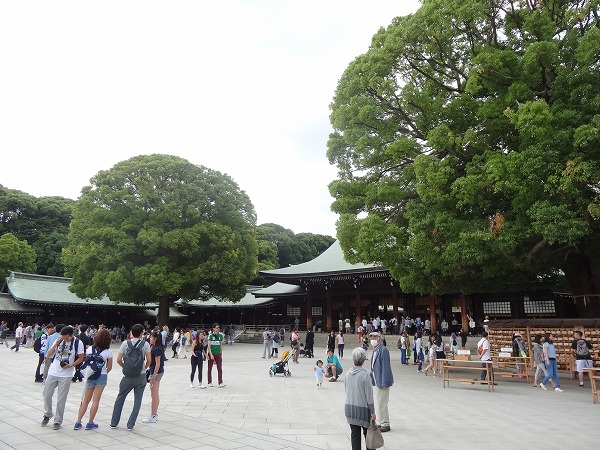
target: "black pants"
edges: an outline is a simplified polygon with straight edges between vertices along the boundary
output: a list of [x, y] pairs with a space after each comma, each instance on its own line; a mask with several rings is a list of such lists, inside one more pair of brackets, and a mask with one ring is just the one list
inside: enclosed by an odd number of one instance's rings
[[351, 450], [361, 450], [361, 427], [362, 429], [362, 433], [365, 437], [366, 441], [367, 428], [356, 425], [350, 425], [351, 431]]
[[42, 365], [44, 362], [45, 357], [43, 353], [39, 353], [38, 363], [35, 374], [35, 381], [39, 382], [43, 380], [43, 373], [40, 373], [40, 369]]
[[197, 367], [198, 369], [198, 380], [201, 385], [202, 381], [203, 364], [203, 360], [202, 356], [198, 357], [194, 355], [192, 355], [190, 359], [191, 365], [191, 369], [192, 369], [190, 377], [190, 381], [193, 383], [196, 370]]

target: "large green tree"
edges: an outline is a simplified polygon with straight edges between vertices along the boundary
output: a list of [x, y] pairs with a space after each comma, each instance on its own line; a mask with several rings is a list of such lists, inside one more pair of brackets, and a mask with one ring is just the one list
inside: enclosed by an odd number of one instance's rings
[[16, 271], [30, 273], [36, 271], [36, 254], [32, 247], [24, 240], [19, 240], [16, 236], [11, 233], [6, 233], [0, 236], [0, 279], [3, 280], [8, 276], [9, 271]]
[[178, 299], [207, 299], [211, 297], [236, 301], [245, 295], [245, 283], [255, 275], [257, 263], [257, 247], [255, 235], [255, 212], [249, 198], [230, 177], [175, 156], [155, 154], [135, 157], [117, 164], [109, 170], [99, 172], [91, 181], [91, 185], [83, 188], [81, 197], [73, 212], [68, 247], [62, 252], [66, 273], [73, 278], [72, 291], [82, 298], [98, 298], [105, 294], [113, 300], [141, 304], [151, 302], [159, 302], [159, 324], [167, 323], [169, 306]]
[[339, 212], [338, 237], [349, 260], [383, 263], [406, 291], [440, 293], [530, 289], [543, 286], [557, 286], [565, 279], [576, 298], [600, 295], [600, 231], [600, 17], [598, 0], [426, 0], [415, 14], [394, 19], [391, 24], [374, 35], [370, 49], [351, 63], [339, 82], [331, 108], [332, 133], [328, 143], [328, 159], [340, 169], [338, 179], [330, 184], [334, 211]]

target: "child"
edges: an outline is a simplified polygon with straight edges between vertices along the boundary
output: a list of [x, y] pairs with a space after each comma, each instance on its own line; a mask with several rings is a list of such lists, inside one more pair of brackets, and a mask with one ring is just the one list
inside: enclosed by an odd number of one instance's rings
[[316, 367], [314, 369], [317, 385], [317, 389], [320, 389], [322, 385], [324, 376], [323, 361], [319, 359], [316, 363]]

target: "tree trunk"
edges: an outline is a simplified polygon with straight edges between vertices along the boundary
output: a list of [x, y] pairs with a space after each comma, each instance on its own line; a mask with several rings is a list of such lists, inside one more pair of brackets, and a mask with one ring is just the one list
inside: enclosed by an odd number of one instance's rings
[[600, 266], [596, 259], [584, 254], [572, 252], [568, 255], [563, 268], [572, 294], [574, 298], [579, 317], [585, 318], [596, 317], [600, 317]]
[[157, 324], [161, 329], [165, 325], [169, 326], [169, 311], [171, 304], [171, 299], [167, 296], [159, 297], [159, 306], [157, 318]]

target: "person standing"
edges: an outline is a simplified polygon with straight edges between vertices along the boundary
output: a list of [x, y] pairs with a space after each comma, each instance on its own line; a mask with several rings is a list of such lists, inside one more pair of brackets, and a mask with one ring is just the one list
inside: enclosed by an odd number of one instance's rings
[[348, 373], [346, 377], [345, 384], [346, 399], [345, 400], [345, 415], [350, 426], [351, 430], [351, 446], [352, 450], [361, 450], [361, 433], [366, 436], [367, 430], [371, 421], [375, 421], [377, 417], [374, 404], [372, 384], [369, 375], [366, 370], [362, 367], [367, 358], [367, 354], [365, 350], [361, 348], [357, 348], [353, 350], [352, 355], [354, 366]]
[[336, 342], [336, 338], [334, 330], [331, 330], [329, 336], [328, 335], [327, 347], [327, 351], [336, 349], [335, 348]]
[[375, 395], [377, 408], [377, 416], [380, 422], [380, 431], [385, 432], [390, 431], [390, 423], [388, 407], [390, 387], [393, 385], [394, 380], [391, 365], [389, 350], [383, 344], [382, 335], [378, 332], [372, 332], [370, 335], [370, 344], [374, 347], [371, 365], [373, 381], [376, 387]]
[[218, 323], [214, 323], [212, 329], [207, 338], [208, 342], [208, 387], [213, 387], [212, 378], [212, 369], [213, 365], [216, 365], [218, 378], [218, 387], [222, 388], [227, 385], [223, 382], [222, 373], [222, 347], [224, 339], [224, 335], [220, 331], [220, 326]]
[[268, 354], [268, 358], [271, 358], [273, 349], [272, 346], [272, 340], [273, 336], [270, 328], [266, 328], [264, 332], [263, 333], [263, 353], [262, 358], [265, 359]]
[[468, 337], [468, 333], [462, 328], [461, 327], [459, 335], [461, 340], [461, 348], [464, 349], [465, 349]]
[[416, 362], [414, 363], [418, 365], [417, 371], [422, 373], [422, 365], [424, 361], [424, 355], [422, 343], [422, 337], [421, 333], [416, 333], [414, 339], [414, 353]]
[[291, 344], [293, 355], [293, 362], [295, 363], [299, 363], [298, 358], [300, 354], [300, 345], [299, 334], [297, 329], [294, 329], [291, 335]]
[[46, 326], [46, 331], [41, 335], [40, 340], [40, 349], [37, 368], [36, 369], [35, 378], [35, 382], [43, 382], [44, 380], [42, 365], [44, 362], [46, 353], [48, 349], [47, 342], [48, 344], [48, 337], [54, 333], [54, 324], [50, 323]]
[[196, 370], [197, 368], [198, 372], [198, 381], [200, 389], [204, 389], [207, 387], [202, 384], [203, 372], [203, 362], [207, 357], [207, 353], [206, 351], [207, 347], [204, 333], [202, 331], [198, 331], [192, 345], [191, 351], [192, 355], [190, 359], [191, 363], [190, 388], [194, 388], [194, 378]]
[[235, 334], [235, 325], [232, 324], [230, 327], [228, 335], [229, 343], [230, 346], [233, 345]]
[[[108, 330], [104, 329], [96, 334], [92, 345], [87, 349], [86, 354], [92, 354], [95, 352], [103, 358], [104, 362], [100, 375], [97, 379], [92, 380], [86, 379], [86, 390], [78, 412], [78, 418], [74, 425], [74, 430], [78, 430], [82, 428], [82, 420], [91, 400], [92, 404], [90, 410], [88, 422], [85, 426], [85, 430], [92, 430], [98, 428], [98, 425], [93, 421], [98, 411], [99, 404], [103, 391], [107, 384], [108, 378], [108, 374], [112, 369], [112, 364], [113, 354], [110, 348], [111, 342], [111, 334]], [[85, 333], [84, 331], [80, 336]]]
[[342, 330], [340, 330], [338, 335], [336, 336], [336, 340], [335, 340], [338, 351], [339, 358], [343, 358], [344, 348], [345, 345], [344, 334]]
[[410, 345], [410, 342], [408, 336], [405, 331], [403, 332], [400, 338], [401, 360], [401, 364], [404, 365], [408, 365], [407, 355], [407, 351]]
[[275, 332], [273, 333], [272, 334], [272, 348], [271, 352], [270, 357], [278, 357], [278, 351], [280, 339], [279, 337], [279, 333]]
[[490, 348], [490, 344], [488, 338], [488, 332], [484, 331], [480, 340], [477, 345], [477, 352], [479, 357], [482, 362], [482, 366], [483, 368], [480, 374], [480, 380], [485, 382], [486, 378], [486, 373], [488, 369], [490, 372], [490, 377], [491, 381], [495, 384], [493, 374], [493, 369], [492, 364], [487, 361], [491, 361]]
[[143, 419], [143, 423], [156, 423], [158, 419], [158, 408], [160, 400], [159, 395], [160, 382], [164, 374], [164, 368], [165, 354], [162, 345], [162, 337], [160, 333], [156, 332], [150, 336], [151, 356], [151, 362], [149, 368], [148, 382], [150, 383], [151, 397], [151, 415]]
[[574, 355], [576, 359], [576, 364], [579, 380], [579, 387], [584, 387], [584, 379], [585, 369], [593, 367], [593, 361], [590, 352], [593, 348], [591, 343], [583, 338], [583, 331], [576, 330], [573, 334], [574, 340], [571, 346]]
[[9, 349], [16, 351], [14, 352], [18, 352], [22, 341], [24, 336], [23, 322], [19, 322], [17, 327], [15, 331], [15, 345], [14, 345]]
[[[88, 327], [85, 323], [79, 326], [79, 332], [78, 337], [84, 345], [84, 352], [87, 352], [87, 350], [92, 344], [91, 338], [87, 335], [87, 331]], [[76, 365], [74, 375], [72, 379], [73, 383], [77, 381], [82, 382], [83, 380], [83, 376], [81, 373], [81, 368], [83, 363]]]
[[312, 358], [314, 357], [314, 333], [310, 328], [307, 332], [305, 342], [305, 350], [307, 357]]
[[[49, 367], [48, 374], [43, 391], [44, 409], [44, 415], [41, 424], [44, 428], [48, 423], [53, 416], [54, 418], [53, 430], [57, 430], [61, 428], [67, 398], [74, 372], [74, 367], [83, 361], [85, 355], [83, 345], [81, 341], [73, 336], [74, 331], [72, 327], [68, 326], [61, 329], [60, 337], [54, 341], [53, 346], [48, 350], [46, 358], [51, 358], [51, 363]], [[56, 415], [53, 414], [52, 401], [54, 392], [58, 387], [58, 395], [56, 409]]]
[[345, 321], [345, 333], [348, 334], [351, 332], [351, 323], [349, 318], [346, 318]]
[[117, 362], [123, 369], [127, 363], [127, 371], [134, 361], [138, 361], [138, 357], [142, 359], [139, 374], [129, 375], [124, 374], [119, 386], [119, 391], [115, 401], [110, 426], [112, 429], [117, 428], [120, 420], [124, 403], [128, 394], [133, 390], [134, 394], [134, 403], [133, 408], [127, 423], [127, 429], [132, 430], [135, 425], [140, 409], [145, 388], [147, 383], [146, 376], [146, 370], [149, 366], [151, 362], [151, 352], [150, 345], [146, 341], [141, 339], [144, 328], [142, 324], [135, 324], [131, 329], [131, 338], [122, 342], [118, 353]]

